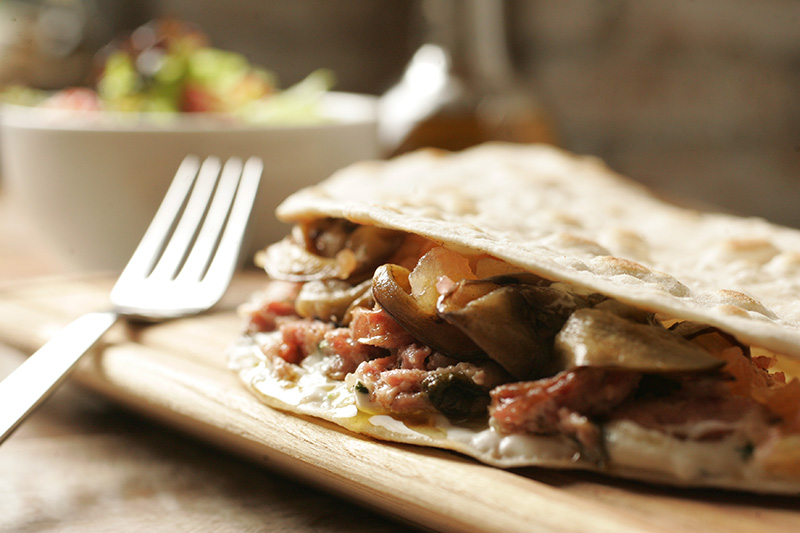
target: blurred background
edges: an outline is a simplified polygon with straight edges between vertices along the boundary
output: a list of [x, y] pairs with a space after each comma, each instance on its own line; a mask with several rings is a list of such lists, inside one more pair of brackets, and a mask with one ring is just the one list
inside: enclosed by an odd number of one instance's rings
[[[794, 0], [564, 0], [506, 0], [503, 20], [509, 60], [525, 91], [543, 109], [558, 144], [570, 150], [602, 157], [613, 169], [672, 195], [714, 204], [739, 213], [762, 216], [787, 225], [800, 226], [800, 97], [800, 2]], [[419, 0], [271, 0], [144, 0], [1, 0], [0, 5], [0, 83], [22, 82], [48, 90], [81, 83], [90, 71], [92, 54], [116, 35], [159, 16], [168, 15], [197, 24], [207, 33], [214, 46], [243, 53], [254, 63], [276, 72], [282, 87], [294, 83], [313, 70], [324, 66], [336, 72], [336, 90], [382, 95], [397, 82], [426, 37]]]

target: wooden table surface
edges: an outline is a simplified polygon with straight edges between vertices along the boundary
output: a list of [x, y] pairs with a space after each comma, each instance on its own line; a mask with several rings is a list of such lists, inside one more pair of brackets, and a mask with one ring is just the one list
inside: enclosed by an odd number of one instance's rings
[[[410, 527], [273, 471], [128, 411], [110, 401], [68, 382], [0, 447], [0, 531], [119, 531], [234, 531], [351, 532], [406, 531]], [[65, 274], [69, 268], [51, 254], [32, 228], [4, 195], [0, 181], [0, 286]], [[0, 343], [0, 377], [7, 375], [26, 355]]]

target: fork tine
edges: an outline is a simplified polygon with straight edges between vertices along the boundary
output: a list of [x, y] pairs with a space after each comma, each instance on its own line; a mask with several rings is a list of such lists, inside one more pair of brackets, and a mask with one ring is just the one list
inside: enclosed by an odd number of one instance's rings
[[177, 278], [181, 280], [199, 280], [205, 272], [224, 226], [233, 201], [242, 172], [242, 161], [238, 158], [231, 158], [225, 164], [213, 199], [202, 227]]
[[246, 161], [235, 199], [230, 214], [228, 221], [216, 252], [207, 271], [205, 279], [219, 288], [219, 297], [223, 293], [235, 270], [237, 264], [245, 230], [258, 191], [263, 169], [263, 161], [256, 157], [251, 157]]
[[[12, 404], [13, 409], [2, 411], [0, 418], [0, 444], [4, 441], [31, 411], [45, 399], [81, 358], [121, 316], [139, 320], [157, 321], [200, 313], [215, 305], [226, 291], [238, 261], [242, 238], [257, 193], [263, 165], [258, 158], [248, 159], [242, 172], [241, 160], [236, 159], [226, 164], [220, 185], [216, 186], [220, 167], [219, 158], [207, 158], [198, 170], [198, 160], [191, 156], [184, 159], [145, 235], [111, 291], [112, 310], [87, 315], [71, 323], [63, 332], [34, 353], [26, 362], [0, 383], [0, 395], [6, 404]], [[198, 248], [189, 253], [190, 271], [200, 272], [205, 269], [209, 254], [218, 240], [220, 244], [204, 279], [185, 282], [172, 279], [173, 272], [181, 262], [207, 208], [211, 211], [200, 231]], [[147, 275], [163, 248], [167, 263], [157, 262], [154, 270], [166, 277]], [[164, 243], [174, 225], [176, 229], [165, 248]], [[226, 218], [227, 222], [221, 238], [216, 239]], [[209, 207], [208, 202], [215, 188], [217, 192]], [[184, 205], [183, 216], [175, 222]]]
[[210, 198], [214, 190], [221, 166], [218, 157], [207, 157], [201, 167], [194, 187], [181, 217], [159, 260], [156, 264], [151, 275], [155, 279], [171, 279], [179, 268], [198, 229], [208, 206]]
[[190, 155], [184, 158], [177, 171], [164, 198], [143, 237], [123, 271], [120, 277], [143, 276], [150, 272], [169, 233], [177, 217], [194, 182], [199, 166], [198, 158]]

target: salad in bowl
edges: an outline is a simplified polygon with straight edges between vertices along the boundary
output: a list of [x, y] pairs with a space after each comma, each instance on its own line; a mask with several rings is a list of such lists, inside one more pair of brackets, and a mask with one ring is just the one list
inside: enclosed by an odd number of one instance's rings
[[2, 101], [11, 104], [83, 112], [113, 112], [168, 115], [201, 113], [252, 124], [298, 124], [318, 122], [326, 118], [319, 108], [319, 101], [334, 86], [335, 78], [330, 70], [321, 68], [310, 73], [305, 79], [285, 89], [279, 89], [276, 75], [271, 71], [253, 64], [242, 54], [211, 46], [208, 36], [194, 25], [171, 19], [160, 19], [145, 24], [124, 37], [114, 41], [98, 52], [95, 70], [86, 86], [65, 88], [54, 93], [17, 85], [6, 87], [2, 92]]
[[298, 189], [314, 184], [353, 162], [382, 157], [378, 134], [377, 98], [370, 95], [332, 91], [333, 77], [329, 70], [316, 70], [293, 86], [280, 90], [274, 73], [253, 65], [242, 55], [209, 46], [206, 36], [191, 25], [165, 20], [151, 22], [102, 50], [90, 84], [49, 93], [22, 87], [7, 87], [0, 96], [4, 103], [0, 117], [0, 161], [5, 192], [71, 270], [116, 269], [124, 266], [156, 210], [178, 166], [186, 155], [248, 158], [256, 155], [266, 163], [245, 252], [249, 255], [286, 233], [286, 226], [278, 222], [273, 213], [279, 201]]

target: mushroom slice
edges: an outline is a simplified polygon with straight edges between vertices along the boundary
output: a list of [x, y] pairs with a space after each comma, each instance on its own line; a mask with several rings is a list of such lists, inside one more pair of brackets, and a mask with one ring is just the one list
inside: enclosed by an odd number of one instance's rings
[[256, 263], [263, 268], [271, 278], [281, 280], [299, 282], [327, 279], [346, 279], [351, 274], [334, 258], [328, 258], [320, 256], [308, 251], [305, 247], [295, 242], [291, 238], [287, 238], [271, 245], [256, 256]]
[[411, 288], [408, 280], [409, 270], [398, 265], [386, 264], [376, 269], [372, 282], [372, 293], [375, 301], [405, 329], [421, 342], [442, 353], [460, 359], [473, 359], [481, 350], [465, 335], [457, 328], [434, 313], [424, 311], [410, 293]]
[[725, 363], [702, 348], [661, 326], [634, 322], [609, 311], [588, 308], [575, 311], [558, 334], [555, 341], [555, 350], [561, 369], [587, 366], [613, 368], [652, 373], [705, 371], [721, 367]]
[[587, 305], [582, 299], [553, 287], [520, 284], [500, 285], [490, 280], [462, 281], [452, 290], [440, 298], [437, 308], [440, 315], [459, 328], [492, 358], [514, 377], [518, 379], [531, 379], [550, 375], [553, 358], [553, 339], [572, 312], [579, 306]]
[[354, 272], [360, 274], [364, 272], [370, 273], [379, 265], [387, 261], [401, 245], [405, 237], [404, 232], [368, 225], [359, 225], [347, 238], [344, 249], [337, 254], [337, 259], [343, 251], [350, 251], [355, 262]]
[[474, 381], [464, 374], [454, 370], [455, 366], [431, 372], [421, 381], [422, 389], [427, 395], [432, 405], [449, 419], [453, 421], [464, 421], [477, 416], [486, 414], [490, 401], [490, 396], [487, 389], [478, 385]]
[[294, 226], [291, 236], [271, 245], [257, 256], [256, 261], [272, 278], [298, 282], [327, 279], [339, 279], [354, 282], [363, 281], [375, 267], [390, 257], [403, 241], [404, 234], [397, 231], [371, 226], [362, 226], [351, 223], [319, 225], [309, 224]]
[[332, 321], [338, 324], [345, 325], [349, 324], [352, 310], [356, 306], [370, 307], [372, 302], [371, 287], [371, 280], [367, 280], [357, 285], [353, 286], [342, 280], [329, 279], [310, 281], [303, 285], [295, 301], [295, 310], [300, 317]]

